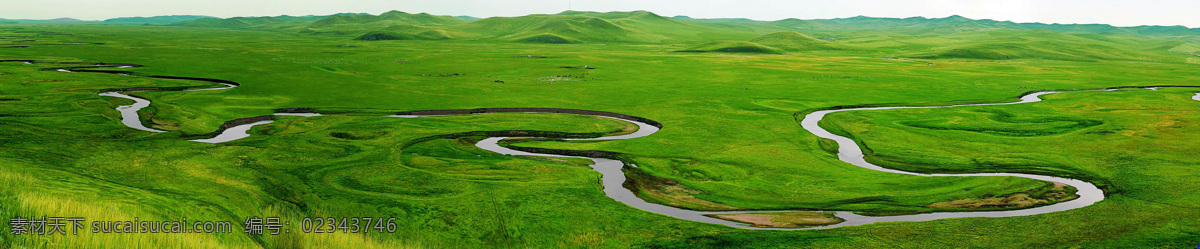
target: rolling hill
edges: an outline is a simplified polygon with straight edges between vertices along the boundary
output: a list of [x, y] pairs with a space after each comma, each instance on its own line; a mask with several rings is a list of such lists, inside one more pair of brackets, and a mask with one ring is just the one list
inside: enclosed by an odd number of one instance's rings
[[873, 51], [881, 56], [935, 59], [968, 59], [991, 60], [1036, 59], [1082, 61], [1109, 60], [1141, 60], [1169, 53], [1190, 55], [1200, 51], [1200, 30], [1177, 26], [1116, 27], [1102, 24], [1046, 24], [972, 19], [960, 16], [940, 18], [878, 18], [861, 16], [846, 18], [812, 20], [790, 19], [763, 21], [741, 18], [698, 19], [684, 16], [668, 18], [646, 11], [612, 12], [565, 11], [561, 13], [506, 17], [475, 18], [433, 15], [426, 13], [411, 14], [399, 11], [390, 11], [378, 15], [364, 14], [338, 14], [329, 16], [204, 18], [170, 24], [175, 26], [265, 30], [313, 35], [327, 35], [367, 41], [396, 40], [474, 40], [537, 43], [607, 43], [688, 44], [687, 51], [774, 53], [825, 50], [848, 50]]
[[208, 18], [216, 18], [216, 17], [196, 15], [169, 15], [167, 16], [139, 17], [123, 17], [104, 20], [107, 23], [132, 23], [141, 24], [145, 23], [154, 24], [169, 24], [186, 21]]
[[767, 46], [751, 42], [741, 41], [718, 41], [706, 43], [676, 51], [677, 52], [717, 52], [740, 53], [755, 53], [778, 54], [782, 54], [784, 50]]
[[596, 42], [646, 42], [650, 43], [659, 42], [671, 39], [667, 35], [652, 31], [655, 27], [677, 25], [684, 26], [666, 18], [645, 11], [627, 12], [614, 12], [604, 13], [568, 11], [555, 15], [533, 15], [517, 17], [495, 17], [483, 19], [456, 27], [460, 30], [500, 40], [528, 42], [557, 43]]
[[973, 19], [955, 15], [943, 18], [929, 18], [921, 17], [899, 18], [881, 18], [861, 16], [846, 18], [808, 20], [788, 19], [772, 22], [780, 26], [805, 30], [885, 30], [907, 34], [921, 34], [938, 33], [942, 34], [967, 31], [996, 30], [1048, 30], [1065, 33], [1085, 33], [1139, 35], [1164, 36], [1200, 36], [1200, 28], [1189, 28], [1182, 26], [1150, 26], [1120, 27], [1104, 24], [1055, 24], [1033, 23], [1017, 23], [1009, 21], [999, 21], [987, 19]]
[[[282, 16], [252, 17], [237, 17], [221, 19], [222, 18], [205, 18], [173, 23], [172, 26], [193, 27], [224, 28], [239, 29], [279, 30], [283, 31], [292, 29], [298, 26], [306, 25], [310, 22], [320, 20], [328, 16], [290, 16], [284, 15]], [[289, 25], [280, 25], [282, 24], [291, 24]]]
[[1200, 53], [1200, 45], [1192, 43], [1184, 42], [1180, 42], [1180, 44], [1172, 47], [1168, 49], [1168, 52], [1178, 53], [1193, 54]]
[[[379, 15], [361, 14], [341, 14], [330, 16], [311, 22], [300, 32], [311, 34], [324, 34], [347, 35], [370, 33], [392, 33], [400, 36], [415, 35], [415, 33], [404, 34], [399, 32], [395, 26], [404, 26], [433, 27], [465, 23], [468, 21], [456, 17], [448, 16], [437, 16], [426, 13], [411, 14], [398, 11], [389, 11]], [[380, 30], [385, 28], [390, 30]], [[423, 32], [428, 30], [420, 30]]]
[[454, 16], [457, 18], [467, 21], [474, 21], [479, 20], [484, 18], [480, 18], [471, 16]]
[[908, 57], [932, 59], [945, 58], [996, 60], [1025, 59], [1036, 59], [1082, 61], [1111, 60], [1135, 60], [1145, 56], [1149, 51], [1139, 51], [1138, 47], [1116, 41], [1106, 41], [1046, 30], [1021, 31], [1017, 30], [992, 30], [988, 31], [971, 32], [942, 36], [945, 41], [938, 43], [931, 48], [931, 52], [921, 52], [909, 54]]
[[[610, 42], [643, 43], [697, 42], [715, 39], [747, 39], [760, 35], [755, 32], [691, 24], [667, 18], [645, 11], [621, 12], [592, 12], [569, 11], [551, 15], [533, 15], [514, 17], [492, 17], [468, 22], [458, 18], [446, 16], [438, 18], [436, 22], [415, 20], [397, 19], [387, 22], [382, 22], [374, 18], [333, 17], [314, 22], [307, 33], [320, 34], [371, 34], [368, 36], [359, 35], [358, 37], [368, 39], [384, 34], [402, 39], [478, 39], [538, 43], [595, 43]], [[326, 23], [337, 23], [336, 28], [331, 25]]]
[[782, 31], [761, 36], [750, 40], [750, 42], [789, 51], [802, 51], [817, 50], [840, 49], [843, 47], [828, 42], [813, 38], [795, 31]]
[[571, 11], [548, 15], [533, 15], [514, 17], [492, 17], [472, 21], [452, 16], [438, 16], [425, 13], [411, 14], [398, 11], [390, 11], [379, 15], [361, 14], [342, 14], [323, 16], [292, 17], [288, 16], [268, 17], [239, 17], [223, 19], [209, 18], [187, 21], [171, 24], [176, 26], [263, 30], [271, 30], [318, 35], [336, 35], [369, 40], [451, 39], [478, 39], [520, 42], [549, 43], [589, 43], [596, 42], [663, 43], [700, 42], [715, 40], [746, 40], [762, 35], [766, 31], [785, 31], [785, 28], [767, 24], [745, 24], [768, 28], [752, 28], [695, 23], [667, 18], [645, 11], [619, 12], [593, 12]]

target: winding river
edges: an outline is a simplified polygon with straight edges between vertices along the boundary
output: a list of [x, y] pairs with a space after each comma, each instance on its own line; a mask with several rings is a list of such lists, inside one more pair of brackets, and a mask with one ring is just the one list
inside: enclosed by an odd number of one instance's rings
[[[966, 212], [943, 212], [890, 216], [862, 216], [849, 211], [825, 210], [846, 221], [831, 225], [800, 228], [772, 228], [752, 227], [743, 223], [713, 218], [706, 215], [781, 212], [788, 210], [770, 211], [695, 211], [646, 202], [624, 187], [625, 176], [622, 170], [626, 165], [623, 161], [604, 158], [526, 152], [501, 146], [499, 142], [509, 137], [493, 137], [484, 139], [476, 143], [478, 148], [505, 155], [586, 158], [595, 162], [589, 167], [602, 174], [603, 192], [610, 198], [639, 209], [681, 219], [746, 229], [790, 230], [821, 229], [860, 225], [883, 222], [912, 221], [925, 221], [950, 218], [983, 217], [1008, 217], [1036, 215], [1085, 207], [1104, 199], [1104, 192], [1092, 184], [1084, 181], [1053, 176], [1013, 173], [929, 174], [910, 172], [886, 168], [867, 162], [861, 149], [854, 140], [830, 132], [819, 126], [819, 122], [829, 113], [843, 112], [899, 109], [942, 108], [1023, 104], [1042, 101], [1040, 97], [1049, 94], [1075, 91], [1046, 91], [1032, 93], [1021, 96], [1019, 101], [998, 103], [928, 106], [871, 107], [822, 110], [807, 114], [800, 123], [803, 129], [819, 137], [834, 140], [839, 145], [838, 160], [867, 169], [891, 173], [924, 177], [1016, 177], [1061, 183], [1072, 186], [1078, 190], [1079, 198], [1050, 205], [1017, 210]], [[131, 128], [145, 131], [162, 133], [166, 131], [149, 128], [143, 125], [137, 112], [150, 105], [150, 100], [112, 91], [100, 93], [99, 95], [133, 100], [135, 104], [116, 107], [122, 116], [122, 123]], [[559, 140], [596, 141], [632, 139], [653, 135], [660, 127], [632, 118], [613, 117], [619, 115], [592, 115], [598, 117], [622, 120], [637, 125], [639, 130], [629, 134], [587, 138], [563, 139]], [[225, 129], [212, 138], [190, 140], [195, 142], [218, 143], [232, 141], [250, 136], [247, 132], [254, 126], [272, 123], [267, 120], [235, 126]], [[207, 88], [198, 87], [184, 89], [180, 91], [199, 91], [229, 89], [239, 85], [227, 81], [180, 77], [148, 76], [158, 78], [191, 79], [223, 83], [223, 87]], [[122, 71], [74, 70], [81, 67], [50, 68], [49, 70], [65, 72], [83, 72], [114, 73], [128, 75], [133, 73]], [[126, 68], [139, 66], [130, 64], [105, 64], [101, 63], [81, 68], [96, 68], [113, 67]], [[1182, 86], [1148, 86], [1144, 87], [1113, 87], [1101, 91], [1113, 91], [1123, 88], [1144, 88], [1154, 90], [1165, 87], [1186, 87]], [[320, 113], [276, 113], [275, 116], [320, 116]], [[414, 118], [443, 115], [389, 115], [385, 117]], [[1200, 92], [1192, 98], [1200, 102]], [[39, 63], [32, 61], [20, 61], [29, 64]]]

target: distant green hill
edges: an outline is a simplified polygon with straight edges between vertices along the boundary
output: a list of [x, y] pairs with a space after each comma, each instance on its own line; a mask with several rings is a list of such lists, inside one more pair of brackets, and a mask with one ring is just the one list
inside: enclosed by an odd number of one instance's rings
[[693, 42], [714, 39], [747, 39], [760, 35], [753, 32], [727, 29], [684, 23], [644, 11], [622, 12], [591, 12], [569, 11], [551, 15], [532, 15], [516, 17], [497, 17], [468, 21], [455, 17], [421, 14], [411, 15], [396, 11], [377, 16], [335, 16], [314, 22], [301, 32], [313, 34], [358, 34], [358, 38], [371, 40], [388, 39], [477, 39], [540, 43], [588, 43], [611, 42], [646, 43], [681, 42]]
[[357, 40], [365, 40], [369, 41], [380, 40], [436, 40], [453, 39], [454, 36], [443, 30], [423, 30], [419, 32], [384, 31], [372, 31], [355, 38]]
[[751, 42], [741, 41], [719, 41], [715, 42], [710, 42], [676, 51], [677, 52], [719, 52], [742, 53], [761, 53], [780, 54], [784, 52], [783, 50]]
[[[410, 14], [398, 11], [391, 11], [377, 16], [366, 14], [341, 14], [329, 16], [280, 17], [240, 17], [225, 19], [201, 19], [179, 22], [178, 26], [236, 28], [265, 30], [298, 31], [315, 34], [359, 35], [397, 24], [424, 26], [429, 25], [455, 26], [440, 29], [453, 33], [457, 30], [473, 38], [495, 38], [503, 40], [519, 40], [526, 37], [548, 34], [585, 42], [670, 42], [708, 40], [739, 40], [782, 31], [820, 31], [835, 32], [858, 31], [883, 31], [888, 33], [906, 35], [934, 35], [993, 30], [1048, 30], [1072, 34], [1141, 35], [1200, 40], [1200, 28], [1189, 28], [1181, 26], [1153, 26], [1119, 27], [1103, 24], [1062, 24], [1020, 23], [982, 19], [971, 19], [956, 15], [943, 18], [912, 17], [908, 18], [880, 18], [861, 16], [846, 18], [803, 20], [793, 18], [775, 21], [761, 21], [739, 18], [697, 19], [685, 16], [666, 18], [647, 11], [615, 12], [593, 12], [571, 11], [548, 15], [532, 15], [517, 17], [497, 17], [481, 19], [467, 16], [438, 16], [427, 14]], [[598, 22], [588, 24], [588, 18], [600, 19], [629, 32], [612, 33], [612, 27]], [[278, 22], [311, 22], [298, 25], [279, 25]]]
[[[680, 23], [707, 28], [710, 30], [720, 30], [718, 32], [728, 32], [732, 31], [755, 34], [749, 38], [758, 36], [763, 34], [775, 32], [796, 30], [793, 28], [783, 27], [766, 22], [742, 18], [728, 18], [706, 19], [682, 18], [672, 18]], [[734, 37], [727, 37], [723, 39], [730, 39]]]
[[465, 23], [466, 21], [455, 17], [447, 16], [437, 16], [425, 13], [413, 14], [392, 10], [379, 15], [361, 14], [342, 14], [330, 16], [313, 22], [308, 26], [311, 28], [322, 28], [343, 25], [350, 25], [373, 24], [385, 23], [385, 26], [398, 23], [413, 25], [429, 25], [433, 24], [442, 25]]
[[573, 43], [577, 43], [581, 42], [580, 40], [568, 37], [561, 36], [556, 34], [546, 33], [541, 34], [536, 34], [527, 36], [512, 38], [511, 40], [520, 42], [533, 43], [553, 43], [558, 44]]
[[1047, 30], [1020, 31], [1012, 30], [994, 30], [987, 31], [949, 35], [942, 37], [946, 42], [932, 49], [932, 52], [922, 52], [908, 55], [915, 58], [954, 58], [996, 60], [1023, 59], [1037, 59], [1083, 61], [1110, 60], [1133, 60], [1146, 56], [1146, 52], [1118, 42], [1103, 41]]
[[879, 18], [860, 16], [848, 18], [842, 18], [815, 20], [788, 19], [772, 22], [774, 24], [779, 26], [803, 30], [885, 30], [889, 32], [912, 35], [935, 34], [943, 34], [998, 29], [1028, 29], [1012, 22], [1000, 22], [989, 20], [975, 20], [956, 15], [944, 18], [927, 18], [921, 17], [899, 18]]
[[380, 30], [398, 25], [417, 26], [439, 26], [466, 23], [469, 21], [450, 16], [437, 16], [425, 13], [413, 14], [397, 11], [389, 11], [379, 15], [361, 14], [342, 14], [330, 16], [319, 20], [314, 21], [306, 26], [301, 32], [312, 34], [334, 34], [339, 35], [373, 33], [391, 33], [397, 35], [405, 35], [395, 30]]
[[671, 38], [653, 31], [657, 26], [684, 25], [648, 12], [611, 12], [605, 13], [568, 11], [555, 15], [535, 15], [516, 17], [494, 17], [479, 20], [455, 27], [459, 30], [501, 40], [529, 42], [561, 43], [588, 42], [660, 42]]
[[403, 24], [397, 24], [378, 30], [368, 32], [357, 37], [354, 39], [361, 40], [434, 40], [455, 39], [463, 36], [463, 34], [457, 33], [452, 33], [437, 27], [420, 26]]
[[795, 31], [782, 31], [761, 36], [750, 40], [750, 42], [776, 48], [782, 49], [788, 51], [802, 51], [817, 50], [838, 49], [842, 48], [829, 42], [813, 38]]
[[552, 43], [569, 40], [578, 41], [582, 40], [595, 41], [649, 41], [645, 38], [662, 38], [651, 33], [627, 28], [618, 25], [608, 20], [589, 16], [532, 16], [530, 17], [504, 18], [490, 18], [476, 21], [463, 28], [481, 33], [489, 33], [503, 40], [515, 40], [531, 42], [542, 41], [554, 41]]
[[[310, 22], [325, 18], [328, 16], [292, 16], [282, 15], [284, 16], [262, 17], [236, 17], [223, 19], [217, 18], [205, 18], [173, 23], [172, 26], [196, 27], [227, 28], [232, 28], [236, 29], [251, 28], [267, 30], [279, 30], [301, 25]], [[278, 25], [284, 23], [289, 23], [293, 25]]]
[[1035, 59], [1082, 61], [1109, 60], [1149, 60], [1171, 53], [1200, 54], [1200, 29], [1172, 26], [1117, 27], [1100, 24], [1049, 24], [970, 19], [962, 16], [939, 18], [877, 18], [864, 16], [817, 20], [786, 19], [775, 21], [762, 21], [740, 18], [698, 19], [684, 16], [668, 18], [646, 11], [614, 12], [567, 11], [562, 13], [478, 19], [469, 17], [440, 16], [423, 13], [413, 14], [397, 11], [390, 11], [379, 15], [361, 14], [338, 14], [329, 16], [206, 18], [170, 24], [178, 26], [246, 29], [332, 36], [368, 41], [391, 40], [475, 40], [534, 43], [602, 43], [701, 44], [681, 51], [772, 53], [824, 50], [849, 50], [872, 51], [878, 56], [938, 59], [968, 59], [991, 60]]
[[474, 21], [479, 20], [484, 18], [482, 18], [474, 17], [470, 16], [454, 16], [457, 18], [468, 21]]
[[377, 32], [369, 32], [354, 39], [359, 40], [366, 40], [370, 41], [375, 40], [427, 40], [412, 34], [391, 32], [375, 31]]
[[794, 18], [785, 19], [771, 22], [770, 23], [778, 26], [799, 29], [820, 29], [824, 24], [818, 22], [798, 19]]
[[[786, 29], [768, 24], [752, 24], [755, 28], [724, 26], [718, 22], [707, 21], [708, 25], [666, 18], [647, 11], [617, 12], [592, 12], [568, 11], [551, 15], [532, 15], [516, 17], [495, 17], [469, 21], [461, 17], [437, 16], [424, 13], [410, 14], [398, 11], [390, 11], [379, 15], [359, 14], [340, 14], [324, 17], [299, 19], [279, 17], [261, 17], [218, 19], [200, 19], [172, 24], [179, 26], [288, 31], [317, 35], [344, 35], [363, 40], [379, 40], [476, 39], [540, 43], [590, 43], [613, 42], [642, 43], [690, 43], [714, 40], [747, 40], [761, 35], [767, 31], [778, 32]], [[751, 20], [740, 20], [739, 22], [755, 22]]]
[[780, 26], [799, 29], [818, 30], [886, 30], [892, 32], [907, 34], [944, 34], [948, 33], [1003, 29], [1010, 30], [1048, 30], [1066, 33], [1128, 34], [1135, 35], [1178, 36], [1200, 36], [1200, 28], [1189, 28], [1182, 26], [1152, 26], [1120, 27], [1104, 24], [1054, 24], [1032, 23], [1017, 23], [1009, 21], [998, 21], [986, 19], [971, 19], [955, 15], [950, 17], [938, 18], [912, 17], [908, 18], [880, 18], [861, 16], [846, 18], [811, 20], [801, 20], [789, 19], [773, 22]]
[[216, 18], [211, 16], [189, 15], [170, 15], [168, 16], [138, 17], [123, 17], [104, 20], [107, 23], [135, 23], [140, 24], [144, 23], [157, 24], [168, 24], [207, 18]]
[[1181, 44], [1168, 49], [1169, 52], [1178, 53], [1184, 53], [1193, 54], [1200, 53], [1200, 45], [1192, 44], [1194, 43], [1181, 42]]

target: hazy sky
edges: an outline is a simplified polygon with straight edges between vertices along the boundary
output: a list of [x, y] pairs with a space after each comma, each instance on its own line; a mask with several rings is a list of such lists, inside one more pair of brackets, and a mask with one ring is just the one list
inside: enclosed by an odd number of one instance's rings
[[0, 18], [15, 19], [43, 19], [70, 17], [87, 20], [101, 20], [114, 17], [186, 14], [207, 15], [221, 17], [279, 15], [322, 15], [348, 12], [377, 14], [390, 10], [398, 10], [412, 13], [425, 12], [442, 15], [467, 15], [481, 17], [557, 13], [568, 9], [590, 11], [614, 11], [647, 10], [666, 16], [687, 15], [696, 18], [719, 18], [736, 17], [760, 20], [775, 20], [788, 18], [815, 19], [846, 17], [861, 15], [876, 17], [943, 17], [956, 14], [975, 19], [1009, 20], [1019, 22], [1067, 23], [1101, 23], [1122, 26], [1151, 25], [1181, 25], [1200, 28], [1200, 0], [916, 0], [905, 1], [893, 0], [717, 0], [703, 1], [657, 0], [455, 0], [426, 1], [406, 0], [195, 0], [182, 1], [164, 0], [0, 0]]

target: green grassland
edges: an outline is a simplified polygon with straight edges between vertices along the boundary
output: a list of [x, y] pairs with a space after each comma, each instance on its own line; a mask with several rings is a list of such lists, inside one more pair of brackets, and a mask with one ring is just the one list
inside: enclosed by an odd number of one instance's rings
[[[154, 134], [123, 127], [114, 108], [129, 101], [96, 96], [99, 89], [144, 86], [190, 86], [199, 82], [116, 75], [45, 71], [55, 65], [0, 62], [0, 181], [0, 216], [83, 216], [92, 219], [229, 220], [239, 225], [248, 216], [285, 216], [297, 231], [300, 217], [397, 217], [397, 233], [262, 235], [229, 234], [161, 235], [16, 236], [1, 228], [2, 247], [313, 248], [340, 246], [347, 248], [686, 248], [719, 247], [776, 248], [975, 247], [1192, 248], [1200, 234], [1193, 156], [1200, 103], [1190, 99], [1194, 89], [1130, 90], [1047, 95], [1045, 102], [1024, 105], [836, 113], [821, 125], [859, 140], [874, 163], [898, 169], [927, 172], [1016, 172], [1064, 175], [1087, 180], [1107, 189], [1107, 200], [1085, 208], [1028, 217], [955, 219], [877, 224], [816, 231], [752, 231], [680, 220], [635, 209], [605, 197], [588, 160], [501, 156], [475, 148], [476, 134], [437, 140], [430, 136], [478, 131], [533, 130], [585, 133], [619, 133], [628, 123], [576, 115], [515, 113], [391, 119], [380, 116], [401, 111], [501, 107], [543, 107], [606, 111], [648, 118], [665, 125], [657, 134], [639, 139], [603, 142], [527, 141], [518, 146], [617, 152], [640, 167], [625, 169], [637, 193], [647, 200], [692, 209], [715, 210], [769, 209], [846, 210], [869, 214], [908, 214], [948, 210], [928, 207], [933, 203], [1047, 190], [1052, 183], [1010, 177], [930, 178], [877, 172], [841, 163], [826, 143], [800, 128], [797, 120], [813, 110], [850, 105], [936, 105], [1014, 101], [1015, 96], [1037, 89], [1085, 89], [1137, 85], [1198, 85], [1197, 65], [1189, 62], [1195, 38], [1185, 35], [1084, 32], [1031, 30], [1025, 26], [946, 25], [941, 18], [921, 25], [889, 19], [760, 22], [666, 18], [647, 12], [573, 12], [469, 21], [439, 16], [390, 12], [384, 14], [191, 20], [166, 26], [83, 24], [4, 24], [0, 31], [0, 47], [0, 60], [131, 63], [147, 66], [127, 69], [142, 74], [226, 79], [243, 84], [230, 90], [185, 92], [133, 92], [155, 102], [144, 111], [148, 126], [171, 132]], [[279, 117], [274, 123], [253, 128], [248, 139], [214, 145], [185, 141], [181, 135], [211, 133], [227, 120], [273, 114], [273, 109], [299, 106], [344, 115], [315, 117]]]

